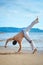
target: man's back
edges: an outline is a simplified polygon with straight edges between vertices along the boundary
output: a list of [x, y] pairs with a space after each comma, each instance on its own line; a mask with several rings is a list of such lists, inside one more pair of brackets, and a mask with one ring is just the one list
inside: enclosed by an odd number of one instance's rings
[[19, 42], [21, 42], [24, 36], [22, 32], [19, 33], [13, 37], [14, 39], [15, 40]]

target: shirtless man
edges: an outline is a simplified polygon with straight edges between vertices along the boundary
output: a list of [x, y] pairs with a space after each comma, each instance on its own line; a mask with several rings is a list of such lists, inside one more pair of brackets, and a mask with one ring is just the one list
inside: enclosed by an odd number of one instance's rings
[[38, 17], [27, 27], [25, 28], [27, 29], [24, 29], [16, 35], [14, 37], [7, 39], [6, 43], [5, 44], [5, 49], [6, 47], [8, 42], [14, 40], [13, 43], [14, 44], [16, 44], [18, 41], [19, 47], [19, 48], [17, 52], [17, 53], [21, 51], [21, 50], [22, 44], [21, 46], [23, 38], [25, 38], [30, 44], [32, 48], [33, 52], [32, 51], [33, 55], [37, 50], [37, 48], [36, 48], [34, 43], [31, 38], [30, 38], [28, 33], [34, 25], [38, 23], [39, 21], [38, 22]]

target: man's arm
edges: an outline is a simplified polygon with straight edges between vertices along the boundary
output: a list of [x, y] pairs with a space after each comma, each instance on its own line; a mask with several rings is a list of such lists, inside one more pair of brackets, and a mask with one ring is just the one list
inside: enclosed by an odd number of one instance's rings
[[17, 52], [15, 53], [19, 53], [21, 50], [21, 44], [22, 43], [18, 42], [19, 46], [19, 48]]
[[9, 38], [9, 40], [8, 38], [5, 44], [5, 49], [6, 47], [8, 42], [12, 40], [13, 40], [13, 38]]
[[22, 51], [21, 50], [21, 44], [19, 44], [19, 47], [18, 52]]

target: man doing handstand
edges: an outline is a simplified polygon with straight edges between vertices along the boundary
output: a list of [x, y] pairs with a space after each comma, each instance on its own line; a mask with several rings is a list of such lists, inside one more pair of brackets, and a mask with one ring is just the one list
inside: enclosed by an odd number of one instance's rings
[[14, 46], [18, 41], [19, 47], [19, 48], [17, 52], [20, 52], [21, 50], [22, 44], [21, 46], [23, 38], [25, 38], [30, 44], [32, 48], [33, 52], [32, 51], [33, 55], [37, 50], [37, 49], [33, 41], [29, 36], [28, 32], [30, 31], [33, 26], [39, 22], [38, 20], [38, 16], [31, 24], [20, 32], [18, 34], [11, 38], [7, 39], [6, 43], [5, 44], [5, 49], [7, 44], [9, 41], [15, 40], [13, 42]]

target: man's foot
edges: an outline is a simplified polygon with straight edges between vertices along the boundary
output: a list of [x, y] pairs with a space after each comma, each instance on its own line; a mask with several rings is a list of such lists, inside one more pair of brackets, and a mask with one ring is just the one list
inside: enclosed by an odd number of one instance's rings
[[8, 46], [5, 45], [4, 47], [6, 48]]
[[38, 18], [38, 16], [35, 20], [36, 23], [39, 23]]
[[36, 47], [32, 53], [33, 54], [38, 51], [37, 50]]

